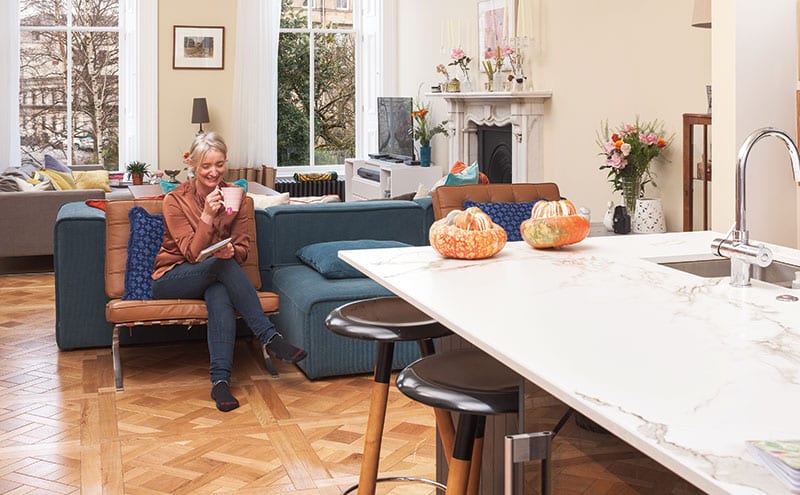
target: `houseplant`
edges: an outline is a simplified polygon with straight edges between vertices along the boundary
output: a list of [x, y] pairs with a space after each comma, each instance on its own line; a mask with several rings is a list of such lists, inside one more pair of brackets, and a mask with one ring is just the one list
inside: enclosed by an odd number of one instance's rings
[[430, 142], [431, 138], [437, 134], [441, 134], [448, 135], [447, 120], [444, 120], [434, 127], [430, 127], [427, 121], [427, 117], [429, 113], [429, 109], [427, 105], [417, 101], [416, 104], [416, 109], [412, 111], [413, 126], [411, 130], [414, 139], [420, 143], [420, 166], [426, 167], [430, 165], [430, 159], [431, 153]]
[[128, 164], [126, 171], [134, 185], [138, 185], [142, 184], [145, 176], [149, 176], [150, 174], [147, 163], [137, 161], [133, 161]]
[[658, 120], [642, 122], [637, 118], [634, 124], [622, 124], [613, 130], [609, 128], [607, 121], [603, 123], [597, 137], [597, 143], [602, 150], [600, 154], [606, 161], [599, 169], [608, 169], [608, 179], [613, 185], [613, 191], [622, 191], [625, 204], [628, 214], [633, 216], [635, 209], [636, 200], [642, 194], [645, 184], [651, 181], [655, 187], [654, 176], [650, 168], [651, 162], [659, 157], [672, 140], [672, 136], [666, 138], [663, 123]]

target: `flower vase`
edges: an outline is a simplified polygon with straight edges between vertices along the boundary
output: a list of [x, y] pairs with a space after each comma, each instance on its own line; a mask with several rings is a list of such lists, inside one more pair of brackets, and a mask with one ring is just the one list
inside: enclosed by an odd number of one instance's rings
[[626, 208], [628, 215], [632, 218], [634, 218], [636, 202], [639, 197], [641, 189], [641, 177], [624, 177], [621, 179], [622, 185], [623, 202]]
[[464, 72], [463, 74], [463, 78], [461, 82], [461, 92], [469, 92], [473, 91], [472, 83], [470, 78], [468, 72]]
[[487, 74], [487, 80], [486, 87], [487, 91], [491, 92], [494, 91], [493, 80], [493, 78], [492, 74]]
[[430, 167], [431, 151], [431, 146], [429, 142], [420, 145], [419, 153], [420, 157], [420, 167]]
[[493, 81], [494, 91], [505, 91], [505, 84], [506, 76], [499, 71], [498, 71], [493, 74]]

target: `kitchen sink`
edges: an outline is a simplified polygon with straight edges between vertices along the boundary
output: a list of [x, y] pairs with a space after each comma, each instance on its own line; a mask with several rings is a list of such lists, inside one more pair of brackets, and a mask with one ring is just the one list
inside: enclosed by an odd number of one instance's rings
[[[725, 277], [730, 276], [731, 271], [729, 258], [714, 258], [709, 259], [690, 261], [668, 262], [661, 262], [658, 264], [671, 268], [693, 274], [701, 277], [714, 278]], [[791, 287], [791, 283], [795, 278], [795, 273], [800, 271], [800, 266], [790, 264], [778, 261], [774, 261], [766, 267], [761, 267], [757, 265], [752, 265], [751, 274], [751, 278], [776, 285], [787, 287]]]

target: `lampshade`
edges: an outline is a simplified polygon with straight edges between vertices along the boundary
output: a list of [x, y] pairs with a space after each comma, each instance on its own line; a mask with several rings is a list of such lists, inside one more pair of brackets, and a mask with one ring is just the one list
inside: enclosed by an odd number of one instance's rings
[[199, 124], [206, 123], [210, 122], [206, 98], [194, 98], [193, 105], [191, 123], [195, 124]]
[[711, 0], [694, 0], [694, 8], [692, 20], [692, 27], [711, 28]]

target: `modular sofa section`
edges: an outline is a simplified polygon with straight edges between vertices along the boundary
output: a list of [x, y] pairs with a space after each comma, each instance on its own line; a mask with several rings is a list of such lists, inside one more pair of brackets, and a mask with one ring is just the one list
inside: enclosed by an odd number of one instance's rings
[[[375, 343], [350, 339], [333, 334], [325, 326], [325, 318], [334, 308], [353, 301], [392, 294], [369, 278], [327, 279], [315, 270], [302, 263], [296, 254], [299, 249], [308, 245], [323, 242], [370, 239], [399, 241], [414, 245], [427, 244], [429, 226], [432, 221], [432, 210], [430, 200], [414, 201], [388, 201], [380, 201], [278, 206], [256, 211], [257, 232], [263, 288], [278, 293], [281, 301], [279, 313], [272, 318], [280, 332], [292, 343], [307, 349], [310, 355], [298, 365], [310, 379], [329, 376], [365, 373], [373, 371], [375, 358]], [[396, 345], [393, 365], [395, 369], [403, 367], [419, 357], [416, 343], [405, 343]]]

